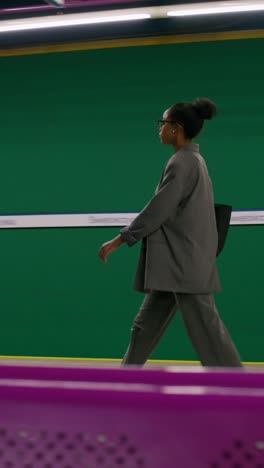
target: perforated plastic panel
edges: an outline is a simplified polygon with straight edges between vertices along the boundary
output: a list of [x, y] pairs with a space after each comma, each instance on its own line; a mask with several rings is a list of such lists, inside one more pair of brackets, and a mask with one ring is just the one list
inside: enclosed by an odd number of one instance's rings
[[251, 468], [264, 468], [264, 441], [257, 440], [253, 443], [248, 443], [247, 441], [238, 439], [231, 441], [230, 445], [226, 445], [226, 446], [216, 458], [217, 461], [211, 463], [210, 468]]
[[67, 430], [63, 430], [56, 432], [46, 429], [38, 431], [28, 428], [20, 428], [16, 430], [8, 429], [4, 427], [0, 427], [0, 468], [74, 468], [78, 467], [93, 468], [97, 467], [106, 468], [112, 468], [116, 467], [121, 468], [139, 468], [145, 466], [144, 459], [137, 448], [126, 434], [121, 434], [118, 438], [113, 438], [110, 434], [98, 433], [95, 437], [87, 433], [78, 432], [74, 433]]
[[[0, 366], [0, 468], [264, 468], [264, 403], [263, 374], [240, 372], [198, 372], [170, 370], [166, 372], [149, 372], [145, 370], [115, 370], [72, 368], [41, 369], [21, 367], [13, 368]], [[58, 380], [48, 380], [52, 377]]]

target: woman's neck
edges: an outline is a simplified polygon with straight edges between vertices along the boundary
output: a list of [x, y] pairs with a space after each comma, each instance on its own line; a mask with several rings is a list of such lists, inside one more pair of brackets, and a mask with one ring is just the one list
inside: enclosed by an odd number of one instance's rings
[[190, 141], [192, 140], [183, 140], [179, 142], [176, 142], [178, 143], [173, 145], [175, 150], [176, 151], [177, 151], [184, 146], [192, 142]]

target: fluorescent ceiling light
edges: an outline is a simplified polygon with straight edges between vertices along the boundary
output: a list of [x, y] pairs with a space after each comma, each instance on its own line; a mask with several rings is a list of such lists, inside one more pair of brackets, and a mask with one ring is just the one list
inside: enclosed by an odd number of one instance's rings
[[57, 27], [70, 26], [113, 22], [128, 21], [148, 19], [152, 16], [148, 13], [139, 12], [133, 13], [131, 10], [121, 11], [116, 11], [113, 15], [113, 11], [109, 12], [93, 13], [88, 13], [70, 14], [51, 16], [19, 19], [15, 20], [0, 21], [0, 32], [28, 30]]
[[[51, 15], [42, 17], [26, 18], [22, 18], [14, 20], [8, 20], [0, 21], [0, 32], [31, 30], [46, 28], [74, 26], [115, 22], [141, 20], [153, 18], [161, 18], [203, 15], [214, 15], [224, 13], [264, 11], [264, 0], [230, 0], [225, 1], [217, 1], [205, 3], [160, 6], [152, 7], [133, 8], [120, 10], [111, 10], [96, 12], [73, 13], [71, 14]], [[55, 2], [59, 2], [63, 0], [48, 0]]]
[[174, 7], [172, 6], [167, 12], [167, 16], [191, 16], [213, 14], [219, 14], [241, 12], [261, 11], [264, 10], [264, 0], [243, 1], [243, 0], [238, 1], [226, 1], [203, 3], [184, 5], [178, 5]]
[[64, 0], [44, 0], [47, 1], [45, 2], [54, 6], [58, 6], [60, 7], [64, 6]]

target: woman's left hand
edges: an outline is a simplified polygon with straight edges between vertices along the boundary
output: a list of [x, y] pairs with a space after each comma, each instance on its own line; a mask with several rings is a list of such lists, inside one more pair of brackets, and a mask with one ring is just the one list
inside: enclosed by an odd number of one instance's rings
[[106, 263], [108, 262], [107, 257], [110, 254], [116, 250], [123, 242], [121, 235], [120, 235], [115, 238], [103, 244], [102, 245], [99, 250], [99, 257]]

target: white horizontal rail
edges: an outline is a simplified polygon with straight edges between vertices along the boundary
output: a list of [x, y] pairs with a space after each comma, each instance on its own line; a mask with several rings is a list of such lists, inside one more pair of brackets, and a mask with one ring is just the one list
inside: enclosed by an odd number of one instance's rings
[[[129, 225], [138, 214], [139, 213], [92, 213], [70, 214], [67, 213], [63, 214], [30, 214], [8, 215], [0, 215], [0, 229], [21, 228], [47, 228], [80, 227], [116, 227]], [[236, 211], [232, 212], [231, 221], [231, 225], [256, 225], [264, 224], [264, 211], [255, 211]]]

